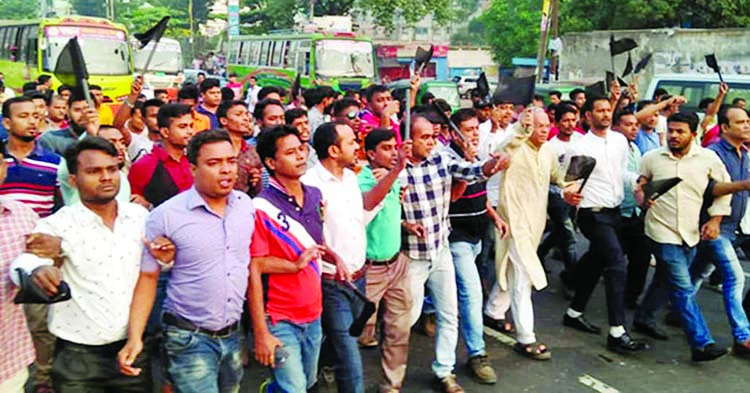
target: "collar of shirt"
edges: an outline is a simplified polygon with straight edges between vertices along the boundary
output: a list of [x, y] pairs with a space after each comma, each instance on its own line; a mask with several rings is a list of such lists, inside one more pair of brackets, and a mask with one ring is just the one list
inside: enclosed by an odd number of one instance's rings
[[[187, 208], [190, 210], [195, 210], [196, 208], [203, 207], [206, 211], [213, 212], [210, 207], [194, 186], [186, 191], [187, 195]], [[230, 208], [234, 206], [234, 202], [236, 198], [232, 198], [231, 195], [227, 197], [227, 207]]]
[[733, 145], [723, 137], [721, 137], [721, 138], [717, 144], [726, 151], [735, 153], [737, 156], [741, 156], [742, 153], [748, 151], [747, 146], [746, 148], [744, 144], [740, 144], [739, 148]]
[[[35, 142], [32, 150], [25, 159], [32, 158], [38, 158], [51, 153], [44, 149], [40, 143]], [[4, 153], [5, 158], [9, 158], [16, 162], [18, 161], [7, 149]]]
[[152, 149], [152, 153], [162, 162], [170, 161], [182, 164], [187, 161], [187, 157], [183, 154], [179, 161], [174, 159], [164, 148], [161, 144], [155, 144]]

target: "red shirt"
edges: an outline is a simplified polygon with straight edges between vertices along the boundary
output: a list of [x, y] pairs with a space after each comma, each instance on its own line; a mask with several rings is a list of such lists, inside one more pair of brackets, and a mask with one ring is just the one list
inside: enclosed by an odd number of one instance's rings
[[[190, 163], [184, 154], [179, 161], [175, 161], [161, 145], [154, 145], [152, 151], [138, 160], [131, 166], [128, 177], [131, 187], [131, 194], [144, 196], [149, 202], [156, 206], [161, 203], [168, 198], [188, 189], [193, 185], [193, 177], [190, 168]], [[164, 200], [151, 200], [148, 194], [155, 188], [162, 188], [161, 194], [168, 194]], [[163, 179], [161, 171], [157, 172], [160, 167], [169, 179]], [[167, 184], [170, 180], [173, 184]]]
[[[559, 127], [555, 126], [550, 129], [548, 137], [548, 141], [552, 139], [559, 134]], [[583, 135], [587, 134], [586, 133], [581, 127], [577, 125], [573, 130]]]
[[720, 130], [718, 125], [716, 125], [710, 129], [704, 134], [702, 142], [702, 147], [707, 147], [720, 141]]

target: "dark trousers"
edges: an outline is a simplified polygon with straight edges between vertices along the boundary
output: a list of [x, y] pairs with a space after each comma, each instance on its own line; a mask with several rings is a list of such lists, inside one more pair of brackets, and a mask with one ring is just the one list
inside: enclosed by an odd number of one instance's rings
[[609, 326], [624, 326], [626, 322], [623, 298], [626, 274], [626, 259], [618, 237], [620, 229], [621, 219], [619, 207], [595, 212], [590, 209], [579, 209], [577, 221], [582, 233], [590, 242], [589, 249], [575, 266], [576, 293], [570, 307], [575, 311], [583, 312], [601, 276], [604, 274]]
[[121, 374], [118, 365], [117, 354], [125, 344], [124, 340], [109, 344], [97, 346], [82, 345], [66, 341], [58, 338], [55, 346], [51, 377], [55, 393], [150, 393], [152, 389], [152, 376], [149, 356], [150, 348], [145, 348], [132, 365], [142, 370], [139, 376], [128, 376]]
[[575, 231], [570, 214], [570, 206], [563, 199], [557, 190], [551, 190], [548, 194], [548, 207], [547, 211], [550, 218], [551, 229], [548, 235], [542, 241], [538, 249], [538, 255], [543, 264], [546, 256], [553, 247], [558, 247], [562, 253], [563, 262], [566, 270], [571, 269], [576, 261], [576, 246]]
[[627, 256], [628, 263], [624, 297], [625, 304], [636, 304], [639, 297], [644, 290], [650, 264], [651, 256], [649, 241], [644, 232], [644, 221], [643, 217], [634, 214], [631, 218], [623, 217], [620, 241], [624, 252]]

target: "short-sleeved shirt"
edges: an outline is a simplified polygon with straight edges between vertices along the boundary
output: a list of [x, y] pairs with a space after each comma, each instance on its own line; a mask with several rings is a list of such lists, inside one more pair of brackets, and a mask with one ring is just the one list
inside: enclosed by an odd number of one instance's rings
[[[723, 163], [732, 181], [747, 181], [750, 177], [750, 163], [748, 159], [747, 149], [742, 144], [739, 149], [735, 147], [722, 137], [719, 142], [708, 147], [708, 149], [714, 151]], [[722, 217], [721, 224], [721, 230], [723, 235], [733, 236], [741, 220], [745, 213], [750, 192], [742, 190], [731, 195], [731, 215]]]
[[192, 118], [193, 122], [192, 126], [195, 133], [200, 132], [211, 129], [211, 121], [209, 117], [195, 111], [192, 111]]
[[[223, 217], [213, 212], [195, 188], [191, 188], [185, 192], [167, 201], [152, 211], [146, 224], [146, 237], [152, 240], [160, 236], [168, 237], [176, 246], [176, 254], [167, 288], [166, 311], [185, 319], [204, 329], [219, 330], [240, 320], [247, 291], [251, 240], [253, 235], [255, 211], [250, 197], [240, 192], [232, 191], [227, 197], [227, 204]], [[144, 251], [141, 270], [145, 272], [157, 272], [161, 267], [149, 252]]]
[[639, 129], [635, 139], [635, 143], [638, 147], [642, 155], [652, 150], [658, 149], [660, 146], [660, 140], [659, 136], [655, 130], [649, 132]]
[[[366, 253], [367, 259], [378, 261], [388, 260], [399, 252], [401, 244], [401, 216], [400, 183], [395, 181], [391, 188], [384, 198], [382, 208], [366, 227], [367, 244]], [[374, 188], [377, 183], [372, 171], [371, 167], [368, 165], [363, 167], [357, 177], [360, 189], [362, 193], [368, 192]]]
[[173, 196], [193, 186], [193, 178], [188, 159], [183, 155], [179, 161], [175, 161], [161, 145], [155, 145], [150, 153], [140, 159], [131, 166], [128, 177], [132, 194], [141, 195], [150, 203], [157, 206]]
[[[316, 244], [323, 245], [323, 215], [322, 194], [317, 188], [303, 185], [304, 199], [303, 206], [299, 206], [294, 198], [272, 177], [269, 185], [254, 201], [256, 209], [255, 226], [252, 243], [251, 254], [253, 258], [272, 256], [291, 261], [297, 261], [300, 255], [308, 248]], [[273, 323], [284, 320], [299, 324], [311, 322], [320, 317], [322, 310], [321, 276], [323, 269], [322, 261], [315, 260], [296, 274], [265, 274], [264, 279], [265, 311]]]
[[10, 153], [5, 152], [4, 159], [8, 165], [6, 181], [0, 186], [0, 194], [9, 198], [23, 203], [30, 207], [41, 217], [45, 217], [51, 214], [55, 206], [55, 199], [60, 197], [59, 183], [57, 179], [57, 172], [62, 160], [60, 156], [42, 147], [40, 143], [36, 143], [31, 153], [21, 161], [16, 160]]

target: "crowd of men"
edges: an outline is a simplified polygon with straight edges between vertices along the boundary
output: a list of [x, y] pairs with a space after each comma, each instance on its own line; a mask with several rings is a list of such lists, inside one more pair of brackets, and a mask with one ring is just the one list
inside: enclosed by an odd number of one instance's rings
[[[658, 311], [668, 305], [671, 322], [683, 328], [694, 361], [711, 361], [729, 352], [714, 342], [695, 299], [697, 288], [717, 270], [737, 356], [750, 356], [750, 325], [743, 303], [744, 277], [735, 246], [749, 255], [750, 217], [746, 214], [750, 176], [746, 144], [750, 139], [750, 119], [741, 102], [723, 104], [729, 87], [722, 83], [718, 97], [702, 102], [703, 116], [679, 110], [685, 99], [659, 90], [653, 100], [638, 100], [636, 87], [612, 84], [610, 96], [552, 92], [548, 108], [540, 96], [524, 108], [510, 100], [474, 97], [471, 108], [453, 108], [434, 96], [415, 103], [420, 77], [411, 80], [412, 102], [398, 102], [383, 84], [343, 94], [323, 85], [292, 95], [277, 87], [261, 87], [251, 78], [243, 99], [210, 78], [182, 87], [173, 103], [163, 94], [145, 101], [140, 78], [134, 81], [130, 95], [115, 112], [102, 102], [101, 88], [91, 86], [92, 98], [64, 86], [52, 93], [41, 79], [20, 96], [4, 99], [1, 121], [7, 135], [0, 146], [0, 337], [0, 392], [22, 392], [27, 383], [34, 392], [238, 392], [249, 352], [272, 373], [267, 391], [305, 392], [317, 387], [320, 373], [333, 374], [339, 392], [365, 391], [361, 348], [381, 347], [381, 392], [400, 392], [404, 388], [412, 327], [435, 338], [433, 372], [442, 392], [464, 392], [454, 373], [460, 333], [473, 377], [485, 385], [499, 382], [484, 342], [484, 326], [515, 336], [518, 356], [543, 361], [551, 358], [551, 349], [535, 335], [532, 293], [548, 286], [545, 257], [556, 249], [566, 268], [560, 276], [571, 304], [560, 315], [563, 326], [596, 335], [603, 330], [583, 316], [602, 275], [607, 307], [607, 349], [631, 355], [649, 347], [636, 333], [661, 341], [669, 338], [657, 322]], [[587, 180], [571, 181], [565, 174], [575, 156], [593, 157], [597, 163]], [[71, 299], [19, 305], [13, 301], [18, 291], [38, 290], [51, 299], [61, 295], [66, 283]], [[358, 337], [349, 334], [370, 301], [377, 307]], [[651, 184], [678, 176], [682, 182], [657, 197], [649, 192]], [[576, 256], [576, 230], [589, 240], [588, 252]], [[645, 286], [653, 256], [655, 277]], [[636, 310], [630, 325], [627, 310]]]

